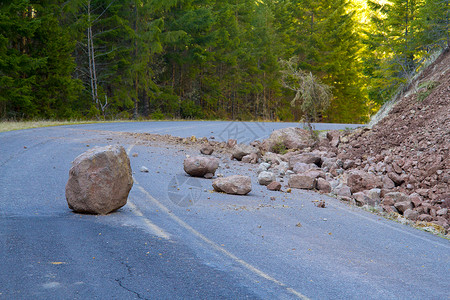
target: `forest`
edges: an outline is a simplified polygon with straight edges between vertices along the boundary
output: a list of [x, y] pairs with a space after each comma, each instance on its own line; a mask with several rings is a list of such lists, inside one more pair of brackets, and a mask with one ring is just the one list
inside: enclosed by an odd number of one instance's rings
[[412, 77], [420, 71], [428, 57], [449, 47], [449, 0], [201, 0], [12, 0], [0, 2], [0, 119], [13, 120], [44, 119], [64, 120], [77, 119], [207, 119], [298, 121], [303, 117], [302, 107], [290, 104], [296, 93], [284, 86], [281, 79], [286, 69], [286, 61], [296, 62], [293, 68], [313, 75], [331, 88], [331, 103], [316, 116], [314, 121], [344, 123], [364, 123], [383, 104], [404, 88]]

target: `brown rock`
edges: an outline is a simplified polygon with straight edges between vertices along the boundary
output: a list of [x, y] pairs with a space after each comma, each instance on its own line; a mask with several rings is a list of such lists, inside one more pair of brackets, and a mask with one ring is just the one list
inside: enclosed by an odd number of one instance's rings
[[401, 176], [393, 172], [390, 172], [387, 174], [388, 176], [395, 184], [397, 186], [402, 185], [400, 184], [404, 183], [404, 178]]
[[292, 169], [295, 173], [299, 173], [297, 174], [303, 173], [311, 169], [317, 169], [318, 167], [317, 165], [313, 164], [309, 164], [298, 162], [297, 164], [296, 162]]
[[237, 144], [233, 149], [232, 154], [232, 158], [234, 158], [239, 161], [242, 160], [243, 157], [252, 153], [253, 151], [254, 153], [254, 148], [251, 146], [246, 145], [242, 144]]
[[222, 192], [229, 194], [245, 195], [249, 193], [252, 189], [251, 184], [251, 178], [247, 176], [237, 175], [234, 175], [226, 177], [218, 178], [213, 181], [212, 185], [215, 191]]
[[212, 157], [196, 156], [194, 157], [190, 157], [185, 159], [183, 164], [185, 172], [190, 175], [196, 177], [203, 177], [210, 172], [213, 176], [219, 165], [218, 159]]
[[387, 189], [387, 190], [395, 188], [395, 183], [387, 176], [383, 176], [382, 179], [383, 189]]
[[332, 130], [327, 132], [327, 138], [330, 142], [330, 144], [332, 147], [336, 147], [338, 146], [340, 141], [340, 137], [342, 133], [340, 131], [336, 130]]
[[406, 219], [413, 220], [413, 221], [417, 220], [417, 219], [419, 215], [420, 214], [416, 211], [411, 209], [406, 209], [408, 210], [405, 210], [403, 214]]
[[418, 216], [418, 220], [420, 221], [429, 222], [433, 221], [433, 217], [428, 214], [422, 214]]
[[421, 196], [419, 194], [415, 193], [412, 194], [408, 196], [409, 200], [413, 203], [414, 207], [419, 207], [422, 203], [423, 202]]
[[341, 197], [351, 197], [352, 194], [350, 188], [346, 185], [342, 185], [338, 187], [337, 187], [335, 191], [336, 195], [340, 196]]
[[357, 206], [362, 206], [368, 204], [369, 200], [369, 198], [364, 194], [366, 193], [361, 192], [356, 192], [358, 193], [354, 193], [352, 196], [354, 199]]
[[271, 182], [268, 186], [267, 184], [267, 189], [273, 191], [280, 191], [282, 186], [280, 182], [275, 181]]
[[229, 139], [227, 142], [227, 146], [228, 148], [232, 148], [237, 145], [237, 140], [235, 139]]
[[318, 178], [317, 181], [317, 189], [322, 192], [325, 193], [330, 193], [332, 189], [331, 188], [331, 184], [326, 180], [322, 178]]
[[258, 162], [258, 155], [256, 153], [252, 153], [247, 155], [243, 157], [242, 158], [241, 162], [255, 164]]
[[289, 158], [289, 167], [292, 168], [293, 168], [296, 163], [313, 164], [317, 165], [318, 166], [321, 162], [321, 157], [315, 154], [311, 153], [304, 153], [296, 155], [295, 155]]
[[200, 149], [200, 151], [201, 153], [206, 155], [210, 155], [214, 152], [214, 148], [208, 145], [209, 146], [205, 146]]
[[402, 214], [408, 209], [413, 209], [413, 205], [411, 201], [407, 200], [409, 201], [396, 202], [394, 205], [395, 208]]
[[316, 179], [312, 177], [299, 174], [294, 174], [290, 176], [288, 183], [289, 187], [294, 188], [302, 189], [306, 189], [310, 190], [315, 188], [316, 183]]
[[362, 171], [363, 170], [353, 170], [348, 173], [349, 175], [347, 179], [347, 184], [350, 188], [352, 192], [353, 193], [361, 191], [368, 190], [374, 188], [380, 188], [382, 187], [382, 183], [380, 179], [376, 175]]
[[132, 188], [133, 182], [129, 158], [123, 147], [118, 146], [95, 147], [79, 156], [73, 161], [72, 166], [69, 172], [69, 179], [66, 186], [66, 198], [69, 208], [77, 212], [99, 214], [107, 214], [120, 208], [126, 204], [129, 192]]

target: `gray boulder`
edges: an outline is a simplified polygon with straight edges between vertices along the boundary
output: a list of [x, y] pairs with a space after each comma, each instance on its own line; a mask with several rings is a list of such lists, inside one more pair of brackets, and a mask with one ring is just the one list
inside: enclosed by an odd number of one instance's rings
[[316, 179], [312, 177], [300, 174], [295, 174], [290, 176], [288, 183], [289, 187], [294, 188], [311, 190], [315, 188], [316, 184]]
[[130, 165], [130, 160], [123, 147], [116, 145], [117, 146], [95, 147], [80, 155], [73, 161], [65, 191], [68, 207], [76, 212], [96, 214], [107, 214], [120, 208], [126, 204], [129, 192], [133, 185], [132, 173]]
[[275, 174], [271, 172], [267, 171], [262, 171], [264, 172], [259, 173], [258, 178], [258, 183], [261, 185], [267, 186], [268, 185], [272, 182], [276, 180]]
[[185, 172], [190, 175], [196, 177], [203, 177], [207, 174], [211, 174], [214, 175], [216, 171], [219, 166], [219, 160], [213, 157], [196, 156], [194, 157], [190, 157], [185, 159], [183, 164]]

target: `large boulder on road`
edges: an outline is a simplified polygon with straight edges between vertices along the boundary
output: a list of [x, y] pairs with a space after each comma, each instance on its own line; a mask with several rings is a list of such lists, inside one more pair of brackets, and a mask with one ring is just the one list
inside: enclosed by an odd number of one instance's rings
[[66, 185], [66, 198], [69, 208], [76, 212], [96, 214], [107, 214], [120, 208], [126, 204], [129, 192], [133, 184], [132, 173], [130, 165], [130, 160], [123, 147], [116, 145], [117, 146], [95, 147], [80, 155], [73, 161], [72, 166], [69, 172], [69, 179]]
[[251, 178], [247, 176], [237, 175], [233, 175], [231, 176], [219, 178], [214, 180], [212, 185], [214, 189], [219, 192], [223, 192], [229, 194], [245, 195], [249, 193], [252, 189], [251, 182]]
[[212, 177], [219, 166], [219, 160], [213, 157], [196, 156], [194, 157], [190, 157], [185, 159], [183, 164], [185, 172], [190, 175], [196, 177], [203, 177], [207, 175], [206, 177]]

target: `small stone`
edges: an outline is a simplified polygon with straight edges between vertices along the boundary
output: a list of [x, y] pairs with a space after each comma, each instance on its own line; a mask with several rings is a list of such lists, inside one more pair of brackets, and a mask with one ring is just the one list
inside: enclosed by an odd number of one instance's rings
[[141, 172], [143, 172], [148, 173], [149, 171], [147, 167], [143, 166], [141, 166], [140, 171]]
[[214, 175], [211, 173], [206, 173], [204, 176], [204, 178], [209, 179], [213, 178]]
[[276, 181], [275, 181], [271, 182], [271, 183], [267, 185], [267, 189], [273, 191], [280, 191], [281, 189], [281, 183]]
[[202, 154], [206, 155], [210, 155], [214, 152], [214, 148], [210, 146], [205, 146], [201, 148], [200, 151]]
[[266, 186], [275, 181], [276, 179], [275, 174], [271, 172], [267, 171], [262, 171], [258, 176], [258, 182], [260, 185], [264, 185]]

